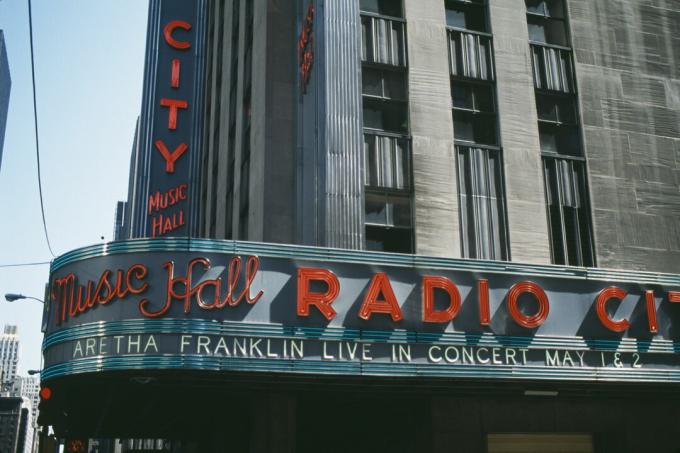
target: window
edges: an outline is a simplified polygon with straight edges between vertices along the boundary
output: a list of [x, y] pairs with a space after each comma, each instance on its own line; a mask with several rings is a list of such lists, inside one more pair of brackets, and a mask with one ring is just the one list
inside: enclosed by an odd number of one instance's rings
[[369, 16], [362, 16], [361, 20], [362, 28], [362, 52], [361, 57], [363, 62], [402, 66], [406, 66], [405, 36], [404, 33], [404, 23], [398, 20], [393, 20], [384, 18]]
[[493, 91], [493, 87], [488, 84], [477, 84], [454, 80], [451, 85], [452, 95], [452, 101], [454, 109], [461, 110], [467, 110], [478, 113], [495, 113], [495, 105]]
[[574, 86], [571, 56], [571, 51], [549, 47], [536, 44], [531, 44], [535, 88], [541, 90], [548, 90], [569, 93], [575, 92]]
[[384, 188], [400, 190], [410, 189], [410, 155], [407, 138], [364, 133], [365, 182], [365, 186], [372, 188]]
[[562, 46], [567, 46], [567, 39], [564, 21], [547, 19], [543, 17], [528, 15], [528, 27], [529, 37], [531, 41]]
[[572, 156], [578, 156], [582, 155], [580, 141], [579, 130], [577, 126], [570, 126], [539, 122], [539, 132], [541, 151], [544, 153], [551, 153]]
[[460, 111], [454, 110], [453, 114], [454, 130], [454, 136], [457, 141], [462, 141], [488, 145], [497, 145], [496, 121], [494, 115], [481, 115], [466, 111]]
[[487, 24], [485, 12], [485, 5], [483, 1], [473, 1], [445, 0], [447, 26], [455, 28], [483, 32], [487, 32]]
[[400, 253], [413, 253], [411, 199], [409, 194], [401, 195], [366, 191], [366, 244], [368, 250], [373, 250]]
[[367, 128], [405, 134], [408, 133], [408, 111], [406, 102], [393, 102], [368, 98], [364, 96], [363, 103], [363, 111], [364, 127]]
[[552, 259], [554, 263], [577, 266], [593, 266], [593, 251], [589, 213], [589, 204], [586, 185], [585, 166], [583, 162], [576, 160], [544, 157], [544, 169], [546, 193], [552, 250]]
[[461, 146], [456, 146], [458, 161], [458, 179], [460, 199], [462, 253], [465, 258], [482, 259], [507, 260], [509, 255], [508, 248], [504, 190], [502, 176], [502, 164], [499, 150], [484, 148]]
[[547, 95], [536, 93], [536, 99], [537, 111], [539, 121], [560, 124], [570, 124], [574, 125], [578, 123], [574, 101], [571, 97], [563, 97]]
[[360, 0], [360, 10], [363, 12], [367, 12], [382, 15], [403, 18], [402, 5], [401, 0]]
[[498, 145], [497, 126], [493, 85], [485, 83], [472, 83], [454, 79], [451, 83], [453, 111], [454, 135], [456, 140], [488, 145]]
[[364, 67], [362, 70], [362, 94], [366, 96], [371, 96], [396, 100], [407, 100], [406, 89], [406, 73], [399, 71], [387, 70], [371, 67]]
[[493, 80], [494, 72], [491, 45], [491, 38], [486, 36], [454, 30], [449, 30], [449, 52], [450, 72], [452, 76], [471, 78], [486, 80]]
[[562, 0], [525, 0], [527, 11], [528, 14], [560, 19], [564, 19], [564, 9]]

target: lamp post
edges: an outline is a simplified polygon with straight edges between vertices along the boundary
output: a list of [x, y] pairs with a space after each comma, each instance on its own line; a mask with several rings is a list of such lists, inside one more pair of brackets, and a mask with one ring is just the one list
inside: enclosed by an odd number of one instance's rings
[[10, 293], [5, 294], [5, 296], [6, 302], [13, 302], [18, 300], [27, 299], [31, 299], [39, 302], [44, 304], [45, 302], [41, 299], [36, 298], [31, 296], [27, 296], [20, 294]]

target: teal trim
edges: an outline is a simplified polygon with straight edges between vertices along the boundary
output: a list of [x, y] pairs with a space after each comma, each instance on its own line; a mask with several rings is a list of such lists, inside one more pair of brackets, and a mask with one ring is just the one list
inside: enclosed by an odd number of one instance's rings
[[262, 257], [328, 261], [344, 263], [360, 263], [374, 265], [440, 269], [445, 270], [508, 274], [517, 274], [528, 277], [551, 277], [572, 279], [662, 285], [676, 287], [680, 287], [680, 275], [637, 271], [615, 270], [548, 265], [527, 264], [508, 262], [429, 257], [424, 256], [313, 247], [306, 246], [190, 238], [160, 238], [158, 239], [138, 239], [106, 243], [76, 249], [58, 257], [52, 263], [50, 272], [54, 272], [66, 265], [89, 259], [108, 255], [174, 251], [255, 255]]
[[459, 332], [435, 333], [411, 332], [402, 330], [384, 331], [350, 329], [339, 327], [328, 327], [324, 328], [287, 326], [272, 324], [263, 324], [195, 319], [134, 319], [130, 320], [88, 323], [54, 332], [44, 337], [43, 350], [61, 343], [92, 337], [133, 334], [170, 334], [215, 335], [257, 337], [281, 337], [297, 339], [348, 341], [353, 340], [392, 343], [408, 343], [447, 344], [465, 346], [506, 347], [537, 349], [557, 349], [655, 353], [680, 353], [680, 342], [654, 339], [648, 342], [634, 339], [608, 340], [592, 340], [580, 337], [536, 336], [531, 337], [494, 335], [490, 333], [476, 334]]
[[509, 379], [565, 380], [634, 382], [658, 382], [675, 383], [680, 382], [680, 371], [653, 369], [649, 370], [580, 368], [568, 369], [539, 366], [522, 367], [502, 365], [471, 366], [467, 365], [395, 363], [387, 364], [309, 360], [274, 359], [262, 358], [255, 359], [195, 356], [196, 355], [148, 356], [135, 355], [123, 357], [96, 356], [47, 367], [42, 370], [41, 377], [43, 381], [59, 377], [94, 372], [125, 370], [171, 370], [175, 369], [194, 370], [316, 374], [410, 377], [476, 378]]

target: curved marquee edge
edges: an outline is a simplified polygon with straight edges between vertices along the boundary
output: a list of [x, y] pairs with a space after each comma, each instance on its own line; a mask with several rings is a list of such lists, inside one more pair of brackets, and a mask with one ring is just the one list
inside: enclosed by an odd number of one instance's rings
[[425, 256], [338, 249], [293, 245], [192, 238], [159, 238], [157, 239], [137, 239], [111, 242], [84, 247], [68, 252], [58, 257], [52, 262], [50, 272], [52, 273], [69, 264], [93, 258], [117, 254], [179, 251], [186, 252], [220, 253], [257, 255], [263, 257], [276, 257], [300, 260], [322, 260], [346, 263], [359, 263], [388, 266], [413, 267], [424, 267], [448, 270], [495, 273], [517, 273], [528, 276], [557, 277], [569, 279], [654, 284], [680, 287], [680, 274], [670, 274], [649, 272], [532, 264], [509, 262], [430, 257]]

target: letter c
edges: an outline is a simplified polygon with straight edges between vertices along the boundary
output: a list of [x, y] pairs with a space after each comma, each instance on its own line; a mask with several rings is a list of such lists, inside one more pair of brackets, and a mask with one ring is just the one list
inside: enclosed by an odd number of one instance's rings
[[610, 287], [602, 290], [598, 295], [596, 299], [596, 313], [603, 326], [614, 332], [623, 332], [629, 328], [630, 324], [626, 319], [615, 321], [610, 318], [605, 307], [608, 300], [615, 298], [621, 300], [625, 298], [627, 292], [617, 287]]
[[176, 28], [180, 28], [184, 30], [188, 31], [193, 27], [188, 22], [179, 20], [175, 20], [168, 23], [164, 28], [163, 34], [166, 42], [172, 47], [176, 49], [183, 50], [187, 49], [191, 47], [191, 43], [187, 41], [178, 41], [173, 37], [173, 33]]

